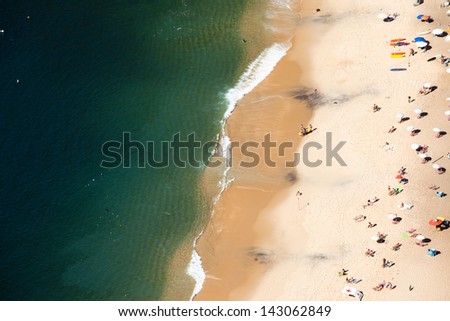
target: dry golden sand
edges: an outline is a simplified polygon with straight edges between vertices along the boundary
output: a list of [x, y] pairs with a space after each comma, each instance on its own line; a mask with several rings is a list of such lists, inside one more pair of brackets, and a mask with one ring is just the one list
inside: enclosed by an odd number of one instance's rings
[[[336, 273], [343, 268], [349, 269], [349, 275], [363, 280], [355, 287], [364, 292], [366, 300], [449, 300], [450, 230], [438, 232], [427, 223], [436, 216], [449, 216], [450, 196], [440, 199], [427, 186], [434, 183], [443, 191], [450, 194], [450, 172], [438, 176], [430, 163], [422, 164], [410, 145], [414, 143], [429, 145], [433, 161], [444, 155], [437, 163], [450, 170], [450, 161], [445, 157], [450, 150], [450, 128], [443, 111], [447, 110], [448, 74], [438, 61], [427, 62], [427, 58], [440, 54], [448, 55], [446, 39], [425, 35], [431, 42], [432, 49], [409, 58], [391, 59], [388, 54], [396, 50], [386, 42], [394, 38], [414, 38], [419, 31], [436, 28], [447, 29], [446, 9], [439, 8], [439, 2], [428, 2], [415, 8], [410, 0], [392, 1], [338, 1], [303, 1], [300, 13], [303, 17], [296, 30], [293, 46], [268, 77], [239, 103], [228, 123], [228, 133], [233, 141], [259, 140], [269, 131], [277, 141], [293, 141], [299, 150], [306, 142], [315, 141], [325, 145], [325, 132], [331, 132], [334, 146], [340, 141], [347, 141], [340, 153], [348, 166], [321, 166], [313, 168], [300, 164], [295, 170], [299, 179], [294, 183], [287, 182], [286, 175], [293, 169], [282, 168], [231, 169], [235, 180], [218, 203], [211, 221], [200, 240], [198, 247], [208, 277], [196, 300], [355, 300], [340, 293], [346, 281]], [[401, 165], [406, 167], [409, 182], [398, 196], [387, 196], [387, 185], [400, 186], [395, 178]], [[432, 240], [428, 247], [418, 247], [412, 239], [404, 239], [400, 236], [411, 227]], [[293, 91], [300, 97], [305, 88], [318, 88], [319, 99], [313, 101], [313, 115], [306, 102], [293, 98]], [[319, 129], [301, 141], [297, 135], [299, 123], [308, 121], [312, 115], [311, 122]], [[439, 87], [429, 95], [418, 97], [417, 92], [426, 81]], [[386, 24], [375, 17], [381, 12], [400, 13], [395, 21]], [[398, 287], [377, 292], [371, 288], [385, 279]], [[379, 244], [369, 239], [378, 232], [388, 233], [387, 244]], [[415, 17], [420, 13], [430, 14], [436, 20], [430, 24], [420, 23]], [[403, 124], [396, 123], [395, 115], [400, 112], [412, 118]], [[417, 136], [411, 138], [405, 128], [411, 125], [422, 130]], [[446, 130], [449, 134], [437, 139], [432, 131], [435, 126]], [[403, 220], [394, 226], [387, 217], [388, 213], [396, 213]], [[362, 205], [375, 195], [381, 199], [373, 206], [363, 209]], [[389, 269], [380, 267], [383, 257], [394, 261], [395, 265]], [[422, 108], [428, 115], [421, 119], [415, 119], [414, 108]], [[326, 158], [323, 149], [309, 154], [311, 159]], [[443, 252], [435, 257], [428, 256], [426, 251], [429, 246]], [[396, 208], [402, 202], [411, 203], [415, 206], [409, 211]], [[363, 256], [367, 247], [377, 251], [374, 259]], [[361, 214], [368, 217], [364, 222], [355, 223], [352, 218]], [[409, 69], [403, 72], [389, 72], [391, 67], [404, 67]], [[401, 249], [395, 252], [390, 249], [397, 242], [403, 243]], [[374, 114], [370, 107], [375, 103], [382, 108]], [[391, 126], [398, 127], [393, 134], [386, 133]], [[378, 224], [373, 228], [367, 228], [367, 221]], [[412, 96], [416, 101], [408, 103], [407, 96]], [[382, 148], [386, 141], [392, 149]], [[297, 189], [304, 194], [296, 198]], [[410, 46], [400, 48], [408, 53]], [[322, 11], [314, 13], [317, 6]]]

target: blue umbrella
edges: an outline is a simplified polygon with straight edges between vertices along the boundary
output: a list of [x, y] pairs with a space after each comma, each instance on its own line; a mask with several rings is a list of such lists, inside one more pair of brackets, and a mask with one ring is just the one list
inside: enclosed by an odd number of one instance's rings
[[418, 37], [414, 38], [414, 41], [417, 42], [428, 42], [424, 39], [426, 38], [421, 37]]
[[418, 18], [419, 20], [425, 15], [421, 14], [417, 16], [417, 20]]

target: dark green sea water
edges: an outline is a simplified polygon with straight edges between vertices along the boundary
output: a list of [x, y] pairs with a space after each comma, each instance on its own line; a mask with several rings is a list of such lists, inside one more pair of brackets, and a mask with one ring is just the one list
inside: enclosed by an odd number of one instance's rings
[[[159, 141], [168, 139], [176, 132], [186, 135], [194, 131], [200, 141], [212, 140], [220, 130], [220, 121], [227, 106], [219, 94], [233, 85], [245, 66], [245, 55], [238, 28], [247, 0], [177, 0], [67, 1], [0, 1], [0, 28], [6, 31], [0, 35], [0, 124], [1, 131], [0, 214], [0, 300], [160, 300], [167, 280], [168, 264], [178, 246], [188, 238], [193, 239], [203, 227], [209, 213], [211, 200], [205, 198], [201, 185], [202, 169], [191, 168], [143, 169], [102, 169], [100, 148], [105, 141], [121, 138], [123, 131], [131, 132], [133, 139]], [[190, 292], [180, 296], [189, 299]]]

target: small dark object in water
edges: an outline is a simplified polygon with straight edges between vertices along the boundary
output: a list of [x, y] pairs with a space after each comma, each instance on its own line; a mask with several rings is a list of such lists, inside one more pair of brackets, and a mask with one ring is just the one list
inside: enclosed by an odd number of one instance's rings
[[322, 10], [318, 8], [317, 7], [316, 12], [320, 12]]

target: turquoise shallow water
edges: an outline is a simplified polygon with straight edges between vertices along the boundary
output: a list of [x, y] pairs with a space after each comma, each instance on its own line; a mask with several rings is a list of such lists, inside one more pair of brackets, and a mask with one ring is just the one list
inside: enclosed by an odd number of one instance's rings
[[[171, 166], [165, 169], [135, 168], [102, 169], [100, 148], [105, 141], [121, 138], [123, 131], [131, 132], [133, 139], [158, 142], [169, 138], [178, 131], [183, 137], [194, 131], [200, 141], [212, 140], [220, 130], [220, 121], [227, 106], [220, 95], [235, 82], [244, 67], [244, 52], [237, 28], [247, 1], [237, 0], [207, 0], [91, 1], [4, 1], [0, 4], [0, 28], [6, 31], [0, 38], [1, 61], [0, 66], [0, 125], [3, 135], [0, 146], [2, 170], [0, 176], [1, 205], [0, 300], [160, 300], [167, 280], [167, 269], [174, 252], [186, 238], [193, 238], [204, 225], [210, 208], [210, 200], [205, 198], [200, 183], [203, 169], [193, 168], [181, 169]], [[181, 297], [189, 298], [190, 292]]]

